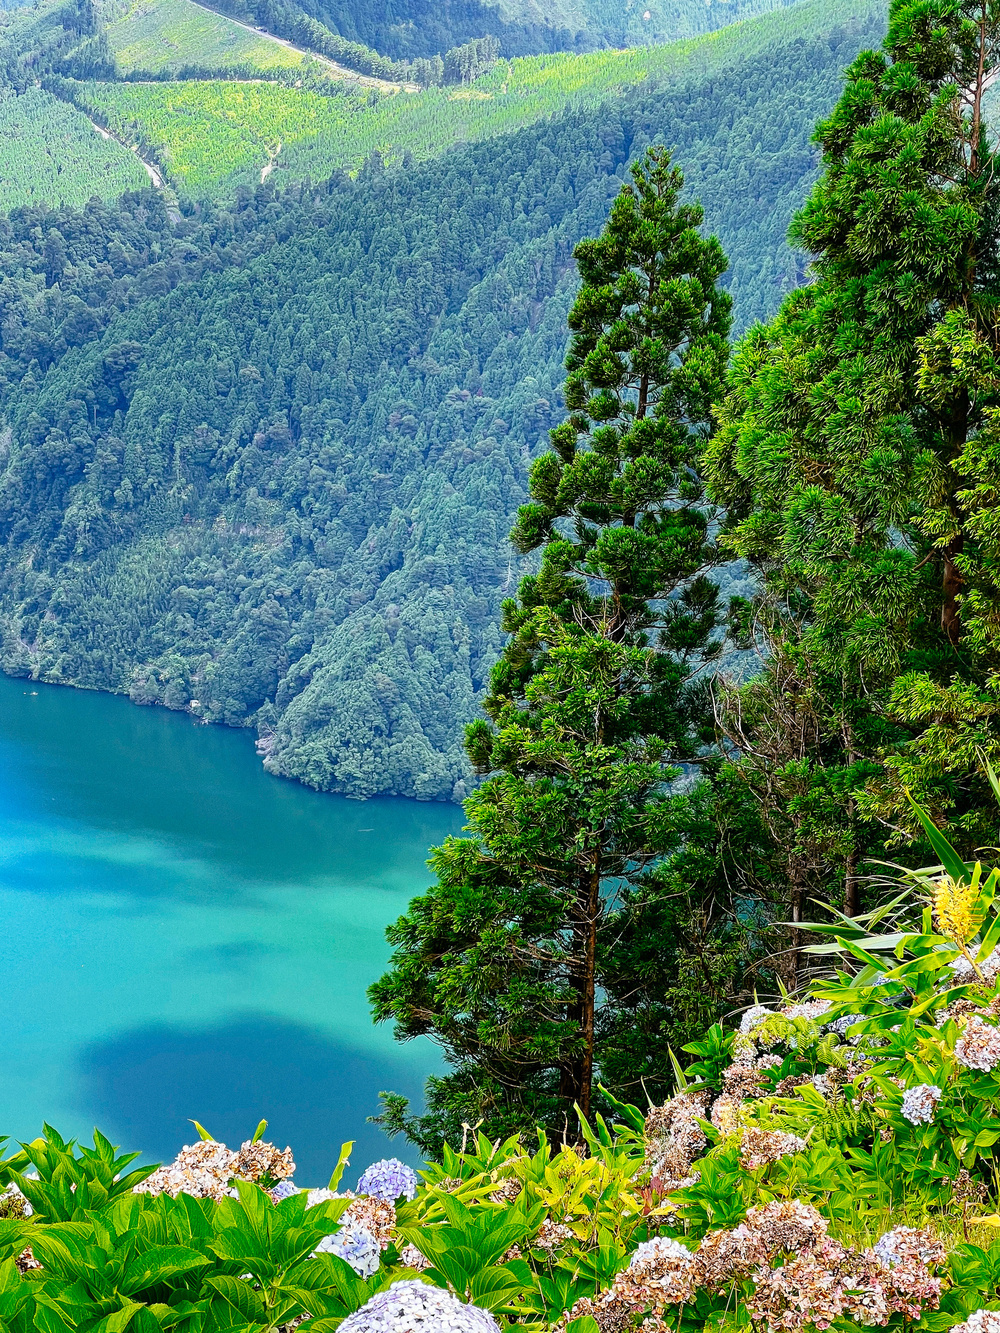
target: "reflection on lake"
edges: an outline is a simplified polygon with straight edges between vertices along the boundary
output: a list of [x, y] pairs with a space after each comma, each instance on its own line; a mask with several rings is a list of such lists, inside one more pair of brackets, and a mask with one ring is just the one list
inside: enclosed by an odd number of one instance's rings
[[325, 1183], [343, 1139], [358, 1140], [352, 1163], [360, 1169], [375, 1155], [413, 1155], [366, 1123], [386, 1087], [416, 1097], [437, 1056], [428, 1042], [395, 1045], [390, 1030], [371, 1026], [364, 992], [389, 956], [383, 929], [428, 882], [426, 849], [462, 826], [459, 807], [386, 799], [362, 803], [313, 792], [263, 773], [249, 733], [199, 725], [185, 715], [135, 707], [122, 698], [0, 677], [0, 972], [5, 1000], [3, 1077], [0, 1081], [0, 1134], [34, 1138], [45, 1118], [65, 1134], [87, 1134], [96, 1123], [116, 1142], [162, 1161], [192, 1138], [191, 1118], [232, 1144], [248, 1136], [262, 1116], [270, 1120], [268, 1138], [293, 1147], [301, 1183]]

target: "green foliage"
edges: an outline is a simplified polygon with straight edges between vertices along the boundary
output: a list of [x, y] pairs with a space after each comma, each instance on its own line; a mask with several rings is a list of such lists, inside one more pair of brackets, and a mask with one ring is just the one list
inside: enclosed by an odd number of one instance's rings
[[[396, 173], [367, 168], [356, 180], [275, 193], [268, 186], [229, 205], [177, 210], [151, 191], [83, 212], [31, 209], [0, 224], [4, 326], [0, 389], [12, 439], [0, 465], [2, 567], [0, 659], [6, 671], [123, 692], [217, 721], [258, 727], [268, 769], [328, 790], [462, 799], [471, 777], [461, 738], [500, 646], [499, 605], [523, 570], [504, 539], [525, 492], [527, 466], [559, 419], [567, 314], [575, 293], [572, 246], [601, 229], [621, 171], [646, 145], [651, 124], [671, 143], [733, 263], [727, 277], [741, 323], [770, 310], [795, 273], [782, 234], [813, 170], [809, 123], [834, 100], [839, 70], [871, 29], [849, 25], [790, 42], [735, 67], [724, 84], [692, 74], [688, 82], [572, 115]], [[708, 933], [733, 928], [730, 943], [675, 966], [674, 938], [701, 940], [704, 890], [757, 858], [752, 806], [733, 788], [722, 817], [691, 797], [686, 861], [671, 874], [654, 940], [632, 930], [632, 959], [670, 1001], [670, 1021], [637, 1019], [635, 1031], [678, 1046], [728, 1002], [705, 993], [703, 964], [736, 978], [762, 926], [749, 900], [728, 920], [720, 902]], [[724, 590], [747, 591], [730, 569], [715, 574]], [[836, 22], [841, 10], [814, 10], [809, 23]], [[623, 1077], [643, 1042], [622, 1057]]]
[[40, 89], [31, 88], [23, 96], [0, 96], [0, 151], [4, 165], [0, 183], [0, 209], [6, 211], [26, 205], [38, 205], [82, 207], [93, 195], [109, 201], [128, 189], [141, 189], [147, 182], [146, 174], [134, 155], [116, 141], [102, 138], [83, 114]]
[[[517, 600], [504, 603], [503, 627], [509, 635], [483, 706], [490, 720], [469, 725], [466, 745], [477, 770], [494, 774], [465, 802], [471, 837], [450, 840], [431, 856], [439, 883], [387, 932], [395, 948], [391, 971], [370, 990], [376, 1021], [393, 1020], [400, 1039], [428, 1033], [440, 1043], [456, 1073], [431, 1085], [443, 1137], [457, 1116], [486, 1123], [491, 1136], [538, 1122], [555, 1128], [577, 1103], [587, 1119], [603, 1040], [632, 1023], [641, 978], [631, 978], [632, 1001], [616, 1015], [617, 989], [605, 985], [605, 974], [624, 975], [616, 952], [629, 930], [646, 933], [663, 880], [643, 873], [682, 840], [668, 785], [682, 774], [677, 763], [697, 761], [712, 735], [700, 668], [716, 654], [717, 588], [703, 575], [712, 555], [694, 460], [724, 373], [731, 302], [715, 285], [726, 266], [718, 241], [701, 237], [702, 210], [679, 202], [683, 180], [664, 149], [652, 147], [632, 169], [601, 235], [574, 250], [583, 283], [569, 316], [572, 337], [564, 395], [570, 415], [531, 470], [531, 504], [521, 507], [511, 540], [523, 554], [544, 546], [539, 572], [522, 578]], [[426, 1140], [426, 1117], [413, 1132]]]
[[119, 70], [124, 74], [137, 70], [154, 72], [194, 65], [221, 70], [236, 69], [266, 73], [294, 69], [301, 75], [306, 60], [301, 53], [251, 32], [223, 16], [211, 13], [189, 0], [136, 0], [112, 13], [105, 12], [105, 30]]
[[[329, 1200], [310, 1207], [303, 1191], [275, 1204], [261, 1186], [236, 1180], [236, 1196], [216, 1203], [208, 1199], [132, 1192], [155, 1168], [125, 1169], [138, 1154], [122, 1155], [95, 1129], [93, 1149], [80, 1149], [46, 1125], [44, 1135], [0, 1163], [0, 1182], [14, 1181], [32, 1208], [28, 1217], [0, 1222], [0, 1319], [16, 1333], [33, 1326], [60, 1331], [87, 1328], [177, 1329], [214, 1331], [231, 1328], [236, 1320], [246, 1330], [269, 1329], [308, 1310], [319, 1320], [330, 1319], [332, 1328], [380, 1288], [379, 1277], [363, 1282], [338, 1256], [314, 1253], [319, 1242], [334, 1231], [347, 1199]], [[34, 1266], [19, 1278], [14, 1262], [30, 1243]]]
[[68, 1222], [74, 1220], [79, 1209], [85, 1212], [103, 1208], [108, 1202], [127, 1194], [153, 1172], [151, 1167], [137, 1168], [129, 1173], [124, 1170], [139, 1155], [135, 1153], [116, 1158], [116, 1148], [95, 1128], [93, 1148], [82, 1147], [77, 1154], [75, 1141], [66, 1142], [51, 1126], [45, 1125], [43, 1137], [21, 1146], [21, 1152], [0, 1162], [0, 1181], [5, 1184], [14, 1181], [41, 1222]]
[[76, 85], [70, 90], [75, 103], [160, 165], [169, 180], [198, 198], [230, 195], [238, 184], [259, 184], [264, 167], [274, 159], [283, 165], [300, 142], [325, 144], [326, 161], [315, 164], [320, 173], [329, 173], [337, 164], [338, 147], [365, 104], [350, 95], [323, 96], [315, 92], [274, 83], [246, 81], [187, 80], [149, 83], [108, 83]]
[[255, 183], [278, 144], [277, 179], [320, 178], [337, 169], [355, 173], [374, 151], [389, 165], [409, 155], [418, 160], [437, 155], [454, 144], [481, 141], [556, 114], [569, 105], [589, 106], [619, 91], [644, 85], [678, 88], [697, 67], [700, 79], [758, 55], [780, 40], [783, 44], [856, 14], [857, 5], [824, 0], [798, 10], [727, 29], [710, 37], [655, 47], [504, 61], [466, 89], [437, 88], [370, 99], [366, 92], [327, 96], [278, 84], [194, 81], [171, 85], [106, 83], [66, 86], [67, 95], [119, 135], [159, 162], [176, 185], [199, 197], [228, 195], [236, 183]]
[[305, 7], [335, 31], [399, 59], [411, 60], [435, 56], [489, 33], [499, 40], [505, 56], [523, 56], [540, 52], [634, 46], [692, 36], [780, 7], [770, 0], [737, 0], [722, 7], [701, 5], [688, 0], [669, 6], [654, 5], [642, 10], [624, 0], [550, 0], [542, 7], [533, 0], [501, 0], [496, 5], [483, 0], [453, 0], [445, 6], [430, 0], [407, 0], [406, 23], [400, 23], [392, 5], [366, 3], [362, 0], [311, 0]]
[[[851, 913], [860, 908], [860, 868], [866, 858], [884, 856], [887, 837], [921, 835], [902, 792], [909, 786], [972, 840], [983, 835], [975, 747], [995, 751], [992, 628], [997, 605], [990, 497], [995, 476], [995, 181], [981, 98], [997, 59], [997, 17], [970, 6], [912, 6], [900, 0], [891, 9], [889, 36], [880, 52], [865, 52], [851, 65], [842, 99], [817, 130], [825, 171], [790, 233], [812, 256], [813, 283], [788, 297], [775, 321], [749, 332], [734, 357], [729, 392], [705, 460], [711, 493], [728, 512], [724, 548], [752, 563], [762, 581], [751, 624], [766, 669], [730, 700], [725, 727], [776, 844], [786, 849], [791, 915], [797, 921], [808, 896], [840, 898]], [[956, 86], [965, 90], [962, 114], [956, 113]]]

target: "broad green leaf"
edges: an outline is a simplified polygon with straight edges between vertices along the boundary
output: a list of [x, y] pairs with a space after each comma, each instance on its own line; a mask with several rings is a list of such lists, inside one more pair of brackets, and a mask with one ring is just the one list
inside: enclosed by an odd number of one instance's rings
[[586, 1315], [569, 1321], [566, 1326], [566, 1333], [600, 1333], [599, 1327], [596, 1320], [592, 1316]]
[[[645, 1130], [645, 1117], [638, 1107], [620, 1101], [611, 1094], [603, 1084], [598, 1084], [599, 1090], [604, 1098], [627, 1126], [639, 1134]], [[673, 1052], [668, 1048], [675, 1070], [680, 1070], [681, 1080], [685, 1077]]]
[[967, 871], [966, 865], [948, 840], [941, 832], [925, 812], [913, 799], [907, 791], [907, 798], [921, 823], [935, 852], [940, 858], [942, 867], [957, 884], [966, 879]]
[[127, 1295], [136, 1293], [148, 1287], [157, 1285], [183, 1273], [209, 1264], [209, 1260], [197, 1251], [180, 1246], [163, 1245], [154, 1247], [132, 1259], [126, 1266], [118, 1285], [120, 1291]]
[[216, 1291], [238, 1314], [245, 1323], [267, 1323], [267, 1310], [263, 1300], [248, 1281], [225, 1275], [217, 1274], [207, 1278], [205, 1285]]
[[143, 1304], [126, 1299], [120, 1309], [108, 1315], [94, 1326], [93, 1333], [121, 1333], [132, 1321], [134, 1316], [144, 1308]]
[[494, 1310], [510, 1302], [523, 1291], [523, 1283], [514, 1275], [502, 1267], [489, 1267], [476, 1274], [467, 1288], [467, 1293], [474, 1304], [488, 1310]]

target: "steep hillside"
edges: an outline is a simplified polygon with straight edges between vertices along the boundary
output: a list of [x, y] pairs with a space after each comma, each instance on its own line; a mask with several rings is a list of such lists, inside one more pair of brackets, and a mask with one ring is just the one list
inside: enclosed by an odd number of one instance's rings
[[119, 71], [123, 73], [177, 71], [189, 66], [222, 71], [234, 70], [270, 74], [294, 70], [301, 72], [306, 58], [300, 53], [248, 31], [245, 27], [222, 15], [213, 13], [190, 0], [126, 0], [103, 11], [104, 28]]
[[646, 0], [641, 5], [631, 0], [409, 0], [404, 8], [395, 0], [301, 0], [303, 7], [335, 31], [397, 59], [427, 57], [488, 33], [497, 35], [506, 57], [561, 50], [589, 50], [653, 41], [662, 42], [712, 31], [735, 21], [783, 7], [779, 0]]
[[116, 689], [231, 724], [256, 723], [271, 770], [360, 796], [386, 790], [426, 797], [460, 796], [467, 770], [459, 738], [497, 647], [497, 606], [518, 573], [504, 536], [523, 489], [528, 462], [559, 415], [566, 313], [574, 288], [573, 243], [599, 229], [628, 161], [654, 138], [671, 143], [733, 260], [729, 279], [743, 323], [772, 309], [800, 272], [783, 239], [787, 222], [814, 175], [811, 123], [836, 99], [843, 64], [880, 36], [882, 15], [844, 3], [818, 8], [829, 29], [659, 91], [642, 90], [398, 172], [368, 164], [354, 181], [255, 196], [172, 223], [155, 194], [100, 215], [26, 213], [11, 222], [0, 263], [6, 273], [3, 371], [8, 422], [0, 477], [1, 605], [4, 668], [53, 680]]
[[[797, 37], [810, 38], [828, 29], [836, 9], [822, 4], [801, 6], [689, 41], [576, 56], [563, 54], [503, 61], [468, 87], [431, 87], [418, 92], [374, 98], [362, 91], [334, 96], [276, 84], [211, 82], [66, 84], [65, 91], [78, 105], [161, 166], [173, 186], [198, 198], [226, 196], [239, 185], [256, 185], [266, 167], [276, 182], [328, 176], [333, 170], [355, 171], [374, 150], [390, 165], [408, 155], [421, 161], [456, 143], [480, 141], [556, 114], [570, 106], [587, 107], [638, 86], [667, 89], [736, 66]], [[162, 0], [195, 9], [190, 0]]]
[[31, 88], [22, 96], [0, 94], [0, 212], [28, 203], [81, 206], [93, 195], [110, 200], [125, 190], [142, 188], [147, 182], [147, 176], [134, 154], [114, 140], [101, 136], [83, 113], [40, 89]]

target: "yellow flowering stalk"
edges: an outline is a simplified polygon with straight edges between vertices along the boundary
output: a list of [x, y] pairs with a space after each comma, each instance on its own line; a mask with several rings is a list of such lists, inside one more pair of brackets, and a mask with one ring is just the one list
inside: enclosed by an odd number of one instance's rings
[[935, 882], [933, 890], [933, 904], [939, 930], [964, 950], [966, 945], [975, 933], [974, 909], [978, 896], [978, 888], [970, 883], [958, 883], [947, 874]]

